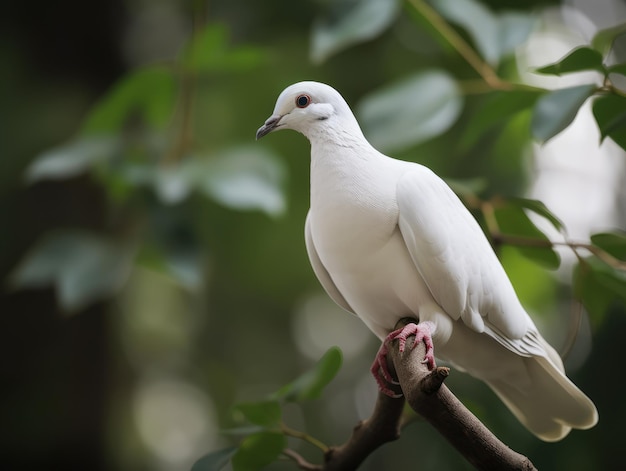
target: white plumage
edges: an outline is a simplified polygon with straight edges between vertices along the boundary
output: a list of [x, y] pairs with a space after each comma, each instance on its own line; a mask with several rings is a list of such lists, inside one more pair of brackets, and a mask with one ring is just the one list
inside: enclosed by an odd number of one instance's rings
[[587, 429], [597, 423], [597, 411], [592, 402], [565, 376], [561, 358], [542, 337], [520, 303], [508, 278], [479, 225], [446, 183], [424, 166], [387, 157], [372, 147], [364, 137], [352, 112], [340, 94], [329, 86], [314, 82], [300, 82], [285, 89], [278, 98], [273, 114], [257, 132], [257, 139], [276, 129], [293, 129], [305, 135], [311, 143], [311, 205], [305, 224], [306, 246], [313, 269], [325, 290], [338, 305], [360, 317], [379, 338], [385, 339], [400, 318], [411, 317], [430, 323], [436, 355], [487, 383], [526, 427], [544, 441], [554, 441], [562, 438], [573, 428]]

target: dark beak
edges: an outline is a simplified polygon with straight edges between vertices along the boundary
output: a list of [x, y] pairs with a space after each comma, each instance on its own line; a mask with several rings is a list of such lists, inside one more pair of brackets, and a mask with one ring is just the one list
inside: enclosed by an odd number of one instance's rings
[[283, 116], [277, 115], [273, 115], [265, 121], [264, 125], [259, 128], [256, 134], [256, 140], [257, 140], [268, 134], [274, 130], [278, 125], [282, 117]]

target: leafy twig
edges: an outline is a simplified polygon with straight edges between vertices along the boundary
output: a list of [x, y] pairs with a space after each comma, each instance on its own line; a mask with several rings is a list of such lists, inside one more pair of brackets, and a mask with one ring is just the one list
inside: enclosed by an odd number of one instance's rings
[[441, 35], [465, 60], [482, 78], [492, 89], [499, 90], [509, 90], [513, 88], [512, 84], [505, 81], [501, 80], [492, 67], [479, 56], [475, 51], [455, 30], [446, 20], [423, 0], [408, 0], [413, 6]]
[[569, 247], [578, 257], [577, 249], [582, 249], [586, 250], [608, 265], [619, 270], [626, 270], [626, 262], [618, 259], [599, 247], [588, 243], [571, 241], [567, 240], [563, 241], [552, 241], [548, 239], [542, 239], [531, 237], [513, 235], [496, 232], [492, 232], [490, 235], [496, 242], [519, 246], [539, 247], [552, 248], [559, 246]]
[[553, 248], [558, 246], [570, 248], [578, 258], [580, 258], [579, 249], [586, 250], [608, 265], [619, 270], [626, 270], [626, 262], [615, 257], [598, 246], [585, 242], [580, 242], [568, 240], [559, 241], [502, 233], [495, 215], [495, 205], [493, 201], [483, 201], [476, 197], [469, 198], [465, 197], [466, 202], [472, 207], [479, 208], [483, 215], [490, 236], [495, 243], [504, 243], [510, 245], [532, 247]]
[[285, 435], [300, 439], [307, 442], [316, 447], [320, 449], [322, 452], [327, 453], [329, 449], [329, 447], [314, 437], [304, 432], [292, 429], [282, 422], [280, 426], [280, 431]]

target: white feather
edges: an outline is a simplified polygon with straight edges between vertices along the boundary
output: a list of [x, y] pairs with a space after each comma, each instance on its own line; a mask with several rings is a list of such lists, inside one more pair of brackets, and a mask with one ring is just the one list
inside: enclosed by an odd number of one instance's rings
[[[520, 303], [506, 274], [477, 222], [448, 186], [430, 170], [418, 164], [395, 160], [380, 153], [368, 143], [350, 109], [341, 96], [329, 86], [314, 82], [302, 82], [286, 88], [278, 98], [274, 112], [257, 134], [262, 136], [275, 129], [287, 128], [299, 131], [311, 141], [311, 206], [305, 226], [306, 246], [313, 269], [325, 290], [338, 305], [358, 316], [382, 340], [402, 317], [410, 317], [435, 323], [433, 335], [436, 356], [485, 381], [525, 426], [540, 438], [549, 441], [561, 439], [573, 428], [589, 428], [598, 421], [594, 404], [565, 376], [561, 359], [542, 337]], [[294, 100], [303, 93], [311, 98], [311, 103], [305, 108], [297, 107]]]

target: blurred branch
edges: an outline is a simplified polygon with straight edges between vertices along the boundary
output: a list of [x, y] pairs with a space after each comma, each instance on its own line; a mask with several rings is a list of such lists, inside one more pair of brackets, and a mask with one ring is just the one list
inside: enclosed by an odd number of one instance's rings
[[191, 146], [193, 139], [192, 124], [193, 102], [195, 91], [195, 84], [196, 78], [194, 73], [181, 67], [180, 70], [180, 90], [179, 101], [180, 125], [171, 148], [164, 158], [164, 163], [179, 162], [185, 155]]
[[569, 241], [553, 241], [528, 237], [504, 234], [496, 232], [497, 233], [490, 233], [495, 243], [505, 243], [510, 245], [523, 246], [552, 248], [559, 246], [569, 247], [580, 259], [577, 249], [582, 249], [586, 250], [608, 265], [616, 269], [622, 270], [626, 270], [626, 262], [618, 259], [599, 247], [588, 243]]
[[[534, 466], [528, 458], [512, 450], [503, 443], [464, 406], [449, 390], [443, 383], [449, 372], [449, 368], [439, 367], [430, 372], [423, 362], [425, 351], [424, 345], [421, 341], [415, 348], [400, 353], [395, 341], [390, 347], [389, 356], [391, 361], [390, 370], [396, 374], [401, 388], [411, 408], [429, 422], [473, 465], [479, 469], [518, 470], [535, 470]], [[369, 454], [384, 443], [395, 440], [399, 437], [402, 412], [405, 401], [403, 397], [395, 399], [380, 393], [372, 416], [356, 426], [350, 439], [341, 446], [330, 449], [326, 456], [326, 462], [322, 468], [309, 467], [308, 463], [301, 469], [342, 470], [352, 470], [357, 468]]]
[[320, 449], [322, 452], [327, 453], [329, 449], [329, 447], [309, 434], [292, 429], [285, 424], [281, 422], [280, 431], [285, 435], [290, 436], [307, 442]]
[[608, 74], [604, 78], [603, 86], [598, 89], [598, 92], [606, 94], [614, 94], [622, 97], [626, 97], [626, 93], [614, 85]]
[[560, 246], [570, 248], [579, 259], [578, 249], [586, 250], [608, 265], [619, 270], [626, 270], [626, 262], [615, 257], [598, 246], [585, 242], [578, 242], [569, 240], [559, 241], [516, 235], [506, 234], [501, 232], [499, 225], [495, 216], [495, 208], [499, 203], [499, 199], [492, 201], [486, 201], [480, 200], [476, 195], [463, 195], [463, 197], [469, 207], [479, 209], [483, 215], [489, 235], [495, 244], [505, 244], [517, 246], [552, 248]]
[[[178, 63], [176, 69], [179, 75], [180, 87], [178, 105], [178, 111], [180, 115], [180, 123], [171, 148], [165, 156], [163, 162], [167, 164], [179, 162], [183, 159], [193, 144], [193, 110], [197, 78], [196, 73], [192, 70]], [[204, 26], [206, 22], [206, 5], [202, 2], [195, 1], [193, 5], [192, 42]]]
[[305, 459], [298, 453], [288, 448], [283, 450], [283, 454], [294, 461], [300, 469], [307, 471], [322, 471], [322, 466], [313, 464], [309, 462]]
[[385, 443], [396, 440], [400, 435], [401, 418], [405, 402], [403, 398], [391, 398], [379, 392], [373, 414], [369, 419], [362, 421], [354, 427], [351, 438], [341, 446], [329, 448], [325, 454], [325, 462], [323, 466], [311, 464], [295, 451], [289, 449], [283, 450], [284, 454], [296, 462], [299, 468], [304, 470], [337, 471], [353, 470], [358, 468], [363, 461], [373, 452]]
[[482, 78], [491, 89], [502, 90], [509, 90], [514, 87], [509, 83], [500, 79], [492, 67], [479, 56], [476, 52], [437, 11], [430, 6], [423, 0], [408, 0], [412, 5], [441, 35], [463, 58]]

